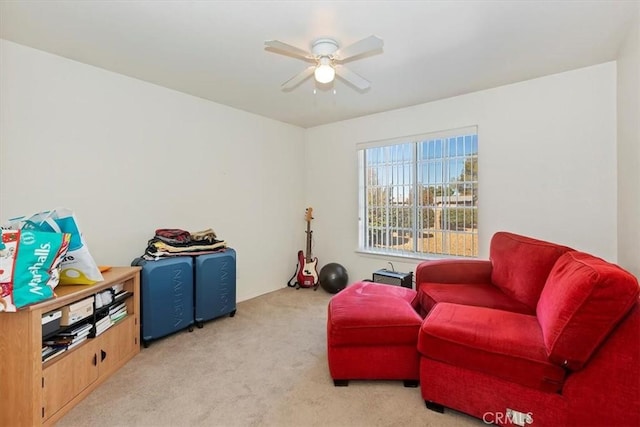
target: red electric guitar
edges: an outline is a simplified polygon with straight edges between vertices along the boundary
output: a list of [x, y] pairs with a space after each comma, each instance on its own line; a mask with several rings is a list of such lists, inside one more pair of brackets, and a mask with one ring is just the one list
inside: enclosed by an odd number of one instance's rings
[[298, 253], [298, 264], [296, 278], [298, 288], [300, 287], [307, 288], [314, 287], [314, 291], [318, 285], [317, 258], [312, 258], [311, 250], [312, 236], [312, 232], [310, 227], [313, 209], [310, 206], [306, 211], [305, 219], [307, 223], [306, 238], [306, 253], [305, 255], [301, 249]]

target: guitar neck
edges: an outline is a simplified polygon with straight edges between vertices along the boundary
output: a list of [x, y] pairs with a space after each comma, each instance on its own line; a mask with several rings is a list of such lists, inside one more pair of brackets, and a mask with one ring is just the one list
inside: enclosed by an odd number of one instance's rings
[[310, 262], [312, 261], [311, 248], [311, 240], [312, 232], [310, 228], [310, 222], [307, 222], [307, 229], [306, 234], [307, 232], [306, 247], [306, 257], [305, 255], [306, 262]]

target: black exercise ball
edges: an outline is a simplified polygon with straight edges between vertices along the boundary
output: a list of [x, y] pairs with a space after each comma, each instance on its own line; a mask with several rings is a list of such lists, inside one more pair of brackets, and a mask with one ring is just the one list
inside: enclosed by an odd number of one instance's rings
[[347, 270], [341, 265], [337, 263], [330, 263], [323, 266], [319, 274], [319, 285], [326, 291], [333, 294], [337, 293], [345, 288], [348, 282], [348, 277]]

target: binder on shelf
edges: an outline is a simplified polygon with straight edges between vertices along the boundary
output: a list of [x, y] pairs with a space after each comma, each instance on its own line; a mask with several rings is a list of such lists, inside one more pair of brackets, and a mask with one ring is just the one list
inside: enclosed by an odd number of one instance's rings
[[122, 301], [132, 295], [132, 292], [126, 291], [122, 291], [120, 292], [115, 294], [113, 298], [113, 303]]
[[62, 315], [61, 310], [56, 310], [49, 313], [44, 314], [42, 317], [42, 335], [43, 337], [54, 333], [60, 329], [60, 323]]

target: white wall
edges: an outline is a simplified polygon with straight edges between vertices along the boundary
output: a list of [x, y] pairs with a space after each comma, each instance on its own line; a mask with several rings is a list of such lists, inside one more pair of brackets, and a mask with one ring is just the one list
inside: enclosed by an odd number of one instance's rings
[[[93, 255], [100, 264], [123, 265], [142, 253], [155, 228], [176, 227], [194, 230], [212, 227], [238, 251], [238, 300], [242, 300], [282, 287], [293, 272], [296, 251], [304, 247], [304, 206], [314, 206], [314, 253], [321, 263], [338, 262], [348, 268], [351, 280], [371, 277], [371, 273], [393, 261], [397, 270], [412, 271], [417, 262], [357, 254], [357, 206], [356, 143], [478, 124], [480, 149], [480, 257], [487, 258], [489, 240], [495, 231], [507, 230], [565, 244], [616, 261], [619, 238], [620, 262], [637, 268], [638, 238], [625, 235], [627, 228], [638, 231], [638, 198], [626, 191], [618, 203], [616, 161], [621, 169], [620, 187], [628, 183], [638, 192], [638, 142], [620, 143], [621, 154], [616, 156], [616, 64], [608, 63], [489, 90], [305, 130], [8, 42], [0, 41], [0, 219], [57, 206], [75, 209]], [[639, 88], [632, 69], [622, 65], [620, 91]], [[621, 119], [617, 126], [637, 132], [637, 106], [622, 108], [631, 119]], [[634, 61], [637, 69], [638, 56], [630, 53], [620, 59]], [[626, 53], [636, 51], [631, 38]]]
[[[307, 203], [315, 208], [315, 253], [321, 263], [338, 262], [347, 268], [351, 280], [370, 278], [373, 271], [386, 267], [391, 258], [360, 255], [354, 252], [357, 247], [357, 180], [356, 143], [424, 133], [478, 124], [479, 146], [479, 230], [480, 258], [488, 257], [489, 240], [496, 231], [506, 230], [560, 243], [615, 261], [617, 224], [616, 203], [616, 64], [612, 62], [435, 102], [308, 129], [306, 136]], [[402, 271], [413, 271], [416, 263], [395, 261], [395, 268]]]
[[618, 256], [620, 265], [640, 277], [640, 99], [640, 3], [636, 3], [637, 12], [635, 21], [618, 56], [617, 67], [617, 74], [618, 160]]
[[294, 177], [302, 175], [304, 129], [281, 123], [6, 41], [0, 41], [0, 220], [59, 206], [72, 208], [76, 213], [92, 254], [99, 264], [128, 265], [134, 257], [141, 255], [156, 228], [182, 228], [195, 231], [211, 227], [238, 252], [238, 301], [283, 287], [293, 271], [296, 253], [304, 239], [304, 202], [302, 185]]

